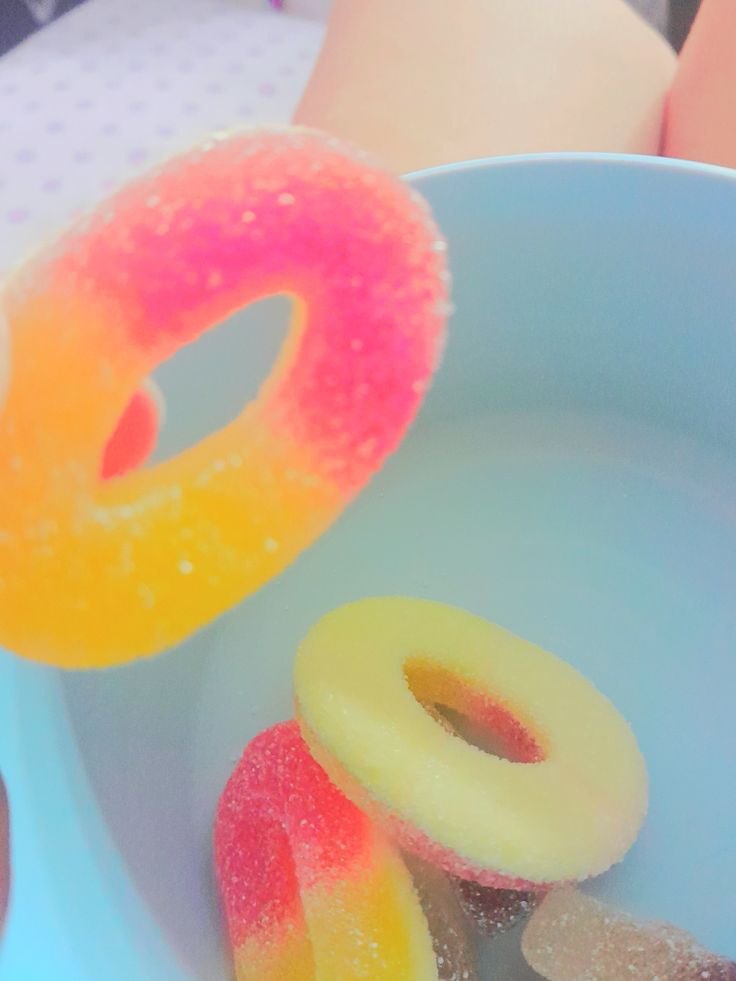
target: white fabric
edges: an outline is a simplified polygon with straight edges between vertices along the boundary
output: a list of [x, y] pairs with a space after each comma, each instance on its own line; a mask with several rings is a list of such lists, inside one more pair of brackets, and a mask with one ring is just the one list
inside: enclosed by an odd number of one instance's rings
[[191, 145], [213, 130], [260, 123], [287, 123], [307, 81], [321, 43], [324, 27], [312, 21], [271, 11], [264, 3], [244, 0], [89, 0], [20, 45], [0, 60], [0, 276], [19, 263], [42, 242], [67, 227], [74, 216], [93, 207], [115, 187], [181, 148]]

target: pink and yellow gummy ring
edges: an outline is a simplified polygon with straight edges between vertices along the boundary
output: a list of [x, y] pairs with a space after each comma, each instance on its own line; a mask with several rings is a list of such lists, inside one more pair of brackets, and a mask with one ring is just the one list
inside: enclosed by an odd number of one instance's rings
[[[300, 728], [312, 753], [343, 792], [387, 829], [400, 845], [457, 876], [491, 886], [534, 889], [603, 872], [624, 856], [638, 834], [648, 804], [645, 764], [629, 726], [613, 705], [573, 668], [555, 656], [477, 616], [446, 604], [395, 597], [363, 600], [334, 610], [314, 626], [298, 650], [295, 666], [295, 687]], [[500, 754], [483, 751], [448, 728], [447, 710], [462, 715], [502, 744]]]
[[[50, 251], [20, 271], [0, 301], [9, 332], [11, 371], [0, 423], [0, 644], [27, 657], [66, 667], [105, 666], [162, 650], [184, 638], [273, 577], [324, 531], [399, 443], [415, 416], [439, 359], [444, 338], [448, 293], [444, 245], [424, 203], [409, 187], [318, 133], [299, 129], [238, 134], [209, 142], [123, 190]], [[100, 476], [105, 447], [135, 392], [158, 364], [239, 307], [277, 292], [295, 297], [296, 310], [287, 343], [255, 400], [231, 423], [169, 461], [106, 481]]]

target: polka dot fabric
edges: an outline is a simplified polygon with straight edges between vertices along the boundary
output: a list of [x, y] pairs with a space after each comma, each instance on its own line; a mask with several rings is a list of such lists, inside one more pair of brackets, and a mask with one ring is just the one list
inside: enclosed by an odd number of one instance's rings
[[217, 129], [289, 121], [321, 45], [323, 26], [312, 21], [271, 11], [264, 4], [218, 0], [89, 0], [18, 47], [0, 60], [0, 138], [4, 150], [0, 162], [0, 278], [48, 239], [59, 233], [80, 213], [88, 210], [118, 186]]

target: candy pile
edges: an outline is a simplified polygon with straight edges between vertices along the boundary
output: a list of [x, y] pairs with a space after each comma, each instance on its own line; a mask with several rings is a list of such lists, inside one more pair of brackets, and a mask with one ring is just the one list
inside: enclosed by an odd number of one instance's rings
[[[470, 613], [438, 603], [394, 597], [365, 600], [335, 610], [316, 624], [298, 649], [294, 674], [297, 721], [276, 726], [251, 741], [221, 797], [215, 823], [215, 860], [239, 980], [273, 978], [336, 979], [391, 978], [455, 981], [477, 977], [462, 911], [487, 903], [486, 929], [502, 930], [522, 918], [554, 887], [589, 877], [620, 861], [635, 839], [647, 809], [647, 781], [644, 763], [629, 727], [613, 706], [580, 674], [558, 658]], [[449, 720], [460, 715], [496, 739], [500, 755], [490, 754], [462, 739]], [[531, 923], [547, 909], [544, 899]]]

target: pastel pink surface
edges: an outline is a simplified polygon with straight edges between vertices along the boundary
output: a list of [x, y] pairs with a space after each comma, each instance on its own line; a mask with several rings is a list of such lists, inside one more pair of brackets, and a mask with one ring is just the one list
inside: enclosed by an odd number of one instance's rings
[[702, 4], [680, 57], [679, 66], [667, 104], [663, 146], [664, 155], [736, 168], [736, 4], [731, 0], [703, 0]]

